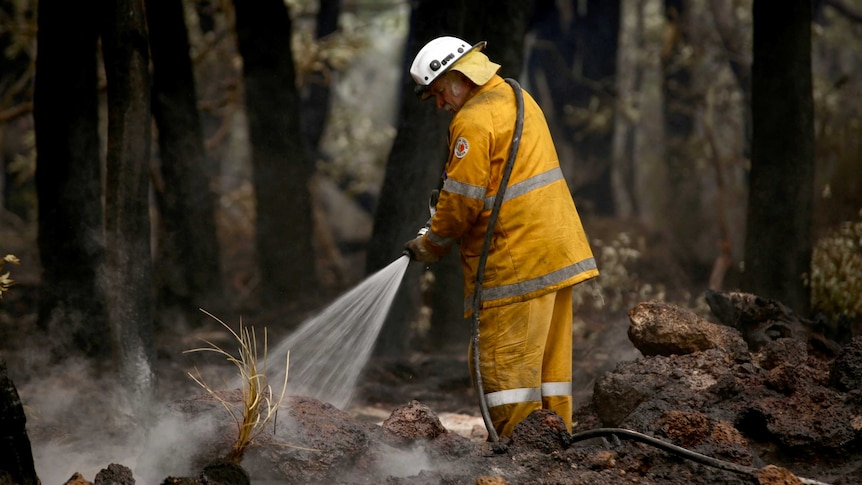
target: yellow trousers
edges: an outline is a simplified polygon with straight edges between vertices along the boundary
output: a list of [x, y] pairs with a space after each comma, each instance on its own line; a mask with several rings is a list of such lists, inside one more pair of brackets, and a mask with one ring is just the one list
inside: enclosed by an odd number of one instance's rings
[[[480, 314], [479, 339], [481, 376], [492, 423], [499, 436], [511, 435], [514, 427], [534, 410], [543, 408], [555, 411], [563, 420], [571, 433], [572, 416], [571, 378], [572, 374], [572, 286], [523, 302], [482, 310]], [[470, 358], [471, 375], [475, 372]]]

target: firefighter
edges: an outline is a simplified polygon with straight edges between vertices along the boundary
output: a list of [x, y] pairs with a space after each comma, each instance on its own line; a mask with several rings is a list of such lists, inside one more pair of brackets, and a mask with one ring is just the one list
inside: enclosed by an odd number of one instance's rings
[[557, 153], [541, 109], [527, 92], [523, 91], [523, 130], [487, 255], [484, 275], [480, 287], [481, 309], [478, 315], [472, 315], [477, 267], [482, 256], [486, 230], [514, 137], [518, 109], [514, 88], [497, 74], [500, 67], [484, 54], [485, 41], [474, 45], [447, 35], [430, 41], [418, 52], [409, 70], [421, 99], [434, 98], [437, 107], [453, 114], [449, 129], [449, 150], [442, 186], [428, 230], [404, 245], [412, 259], [426, 263], [436, 262], [458, 243], [465, 284], [465, 317], [478, 318], [480, 375], [488, 413], [498, 436], [510, 436], [515, 425], [536, 409], [547, 408], [561, 416], [570, 433], [572, 424], [572, 286], [598, 276], [598, 269], [558, 160]]

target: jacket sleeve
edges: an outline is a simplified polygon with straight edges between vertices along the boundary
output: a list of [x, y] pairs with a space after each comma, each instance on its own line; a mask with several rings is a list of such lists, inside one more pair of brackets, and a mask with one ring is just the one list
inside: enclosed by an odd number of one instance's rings
[[449, 156], [443, 176], [443, 185], [429, 232], [425, 235], [430, 250], [439, 255], [445, 254], [472, 227], [483, 210], [490, 177], [490, 158], [492, 139], [491, 124], [484, 109], [461, 110], [451, 121], [449, 133]]

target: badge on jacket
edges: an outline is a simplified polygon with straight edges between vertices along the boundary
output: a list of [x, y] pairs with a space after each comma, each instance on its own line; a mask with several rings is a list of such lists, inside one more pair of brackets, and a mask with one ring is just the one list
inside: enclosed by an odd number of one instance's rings
[[469, 149], [469, 144], [467, 140], [463, 137], [459, 137], [455, 143], [454, 155], [459, 159], [464, 157], [467, 153]]

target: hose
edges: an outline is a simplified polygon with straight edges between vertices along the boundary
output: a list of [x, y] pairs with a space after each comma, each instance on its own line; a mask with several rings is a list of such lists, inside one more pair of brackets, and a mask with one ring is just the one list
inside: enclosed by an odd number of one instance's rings
[[514, 90], [517, 106], [517, 112], [515, 128], [508, 158], [494, 202], [485, 234], [482, 251], [477, 268], [472, 310], [473, 329], [472, 334], [472, 357], [474, 372], [474, 380], [478, 396], [480, 410], [491, 442], [498, 442], [499, 438], [493, 425], [483, 387], [480, 364], [479, 334], [482, 282], [493, 232], [504, 197], [514, 162], [518, 152], [523, 128], [524, 117], [523, 96], [520, 86], [514, 79], [506, 78], [505, 80]]
[[[580, 432], [570, 435], [569, 441], [571, 443], [599, 437], [610, 436], [638, 441], [655, 447], [701, 464], [733, 472], [754, 476], [759, 469], [714, 458], [661, 440], [638, 432], [622, 428], [599, 428]], [[830, 485], [814, 480], [797, 477], [804, 485]]]

